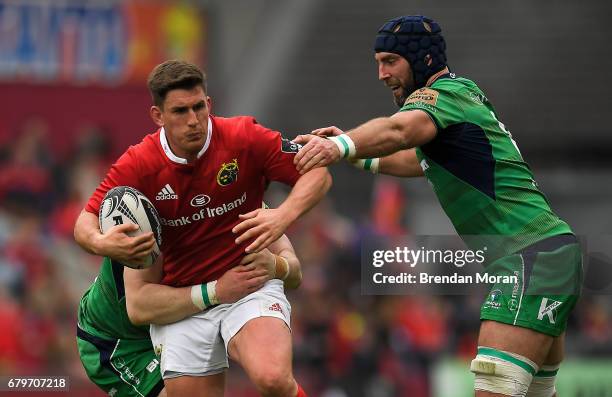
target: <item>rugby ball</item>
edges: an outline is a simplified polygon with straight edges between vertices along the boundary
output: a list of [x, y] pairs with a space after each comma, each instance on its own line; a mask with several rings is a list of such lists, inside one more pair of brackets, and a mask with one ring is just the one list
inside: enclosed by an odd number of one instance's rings
[[149, 267], [154, 264], [161, 252], [160, 249], [162, 243], [160, 219], [156, 209], [146, 196], [139, 191], [131, 187], [125, 186], [118, 186], [108, 191], [105, 196], [100, 207], [99, 216], [99, 223], [100, 229], [103, 234], [114, 226], [127, 223], [132, 223], [138, 225], [139, 229], [128, 234], [131, 236], [135, 236], [152, 231], [156, 242], [152, 251], [144, 265], [137, 264], [121, 263], [128, 267], [138, 269]]

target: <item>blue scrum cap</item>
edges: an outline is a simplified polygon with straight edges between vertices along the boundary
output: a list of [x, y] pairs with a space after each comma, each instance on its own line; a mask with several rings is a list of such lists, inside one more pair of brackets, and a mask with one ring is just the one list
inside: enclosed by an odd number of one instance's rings
[[[439, 25], [428, 17], [417, 15], [415, 16], [404, 16], [395, 18], [385, 23], [378, 31], [374, 47], [375, 52], [388, 52], [397, 54], [405, 58], [409, 63], [414, 74], [415, 88], [422, 88], [431, 76], [447, 66], [447, 61], [445, 53], [446, 45]], [[427, 65], [426, 55], [431, 55], [431, 65]]]

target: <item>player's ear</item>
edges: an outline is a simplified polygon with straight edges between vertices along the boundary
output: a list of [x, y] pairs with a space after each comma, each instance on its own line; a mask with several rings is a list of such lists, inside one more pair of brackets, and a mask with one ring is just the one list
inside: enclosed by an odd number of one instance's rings
[[211, 113], [212, 107], [212, 100], [210, 96], [206, 96], [206, 100], [208, 108], [209, 113]]
[[157, 126], [162, 127], [163, 127], [164, 124], [161, 110], [156, 106], [152, 106], [150, 109], [150, 115], [153, 121]]

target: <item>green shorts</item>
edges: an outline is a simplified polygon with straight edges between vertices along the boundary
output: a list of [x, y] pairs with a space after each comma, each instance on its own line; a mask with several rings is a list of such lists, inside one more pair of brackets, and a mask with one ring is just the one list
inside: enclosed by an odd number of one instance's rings
[[127, 339], [106, 339], [91, 334], [77, 327], [77, 345], [81, 361], [90, 380], [111, 396], [122, 397], [156, 397], [164, 387], [159, 368], [159, 362], [156, 356], [150, 339], [131, 340]]
[[487, 266], [486, 270], [490, 275], [503, 276], [505, 282], [499, 282], [493, 285], [487, 298], [481, 308], [481, 320], [490, 320], [527, 328], [552, 336], [558, 336], [563, 333], [566, 327], [569, 314], [575, 306], [580, 294], [583, 277], [581, 249], [574, 235], [558, 235], [541, 241], [530, 246], [515, 254], [501, 258]]

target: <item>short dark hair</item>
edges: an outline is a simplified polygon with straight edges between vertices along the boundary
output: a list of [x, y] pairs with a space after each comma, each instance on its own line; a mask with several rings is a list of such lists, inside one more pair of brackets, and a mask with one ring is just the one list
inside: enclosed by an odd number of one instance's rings
[[168, 60], [158, 65], [153, 69], [148, 78], [147, 83], [154, 105], [162, 107], [166, 96], [169, 91], [175, 89], [191, 89], [199, 85], [203, 88], [206, 94], [206, 75], [198, 66], [184, 61], [176, 60]]

